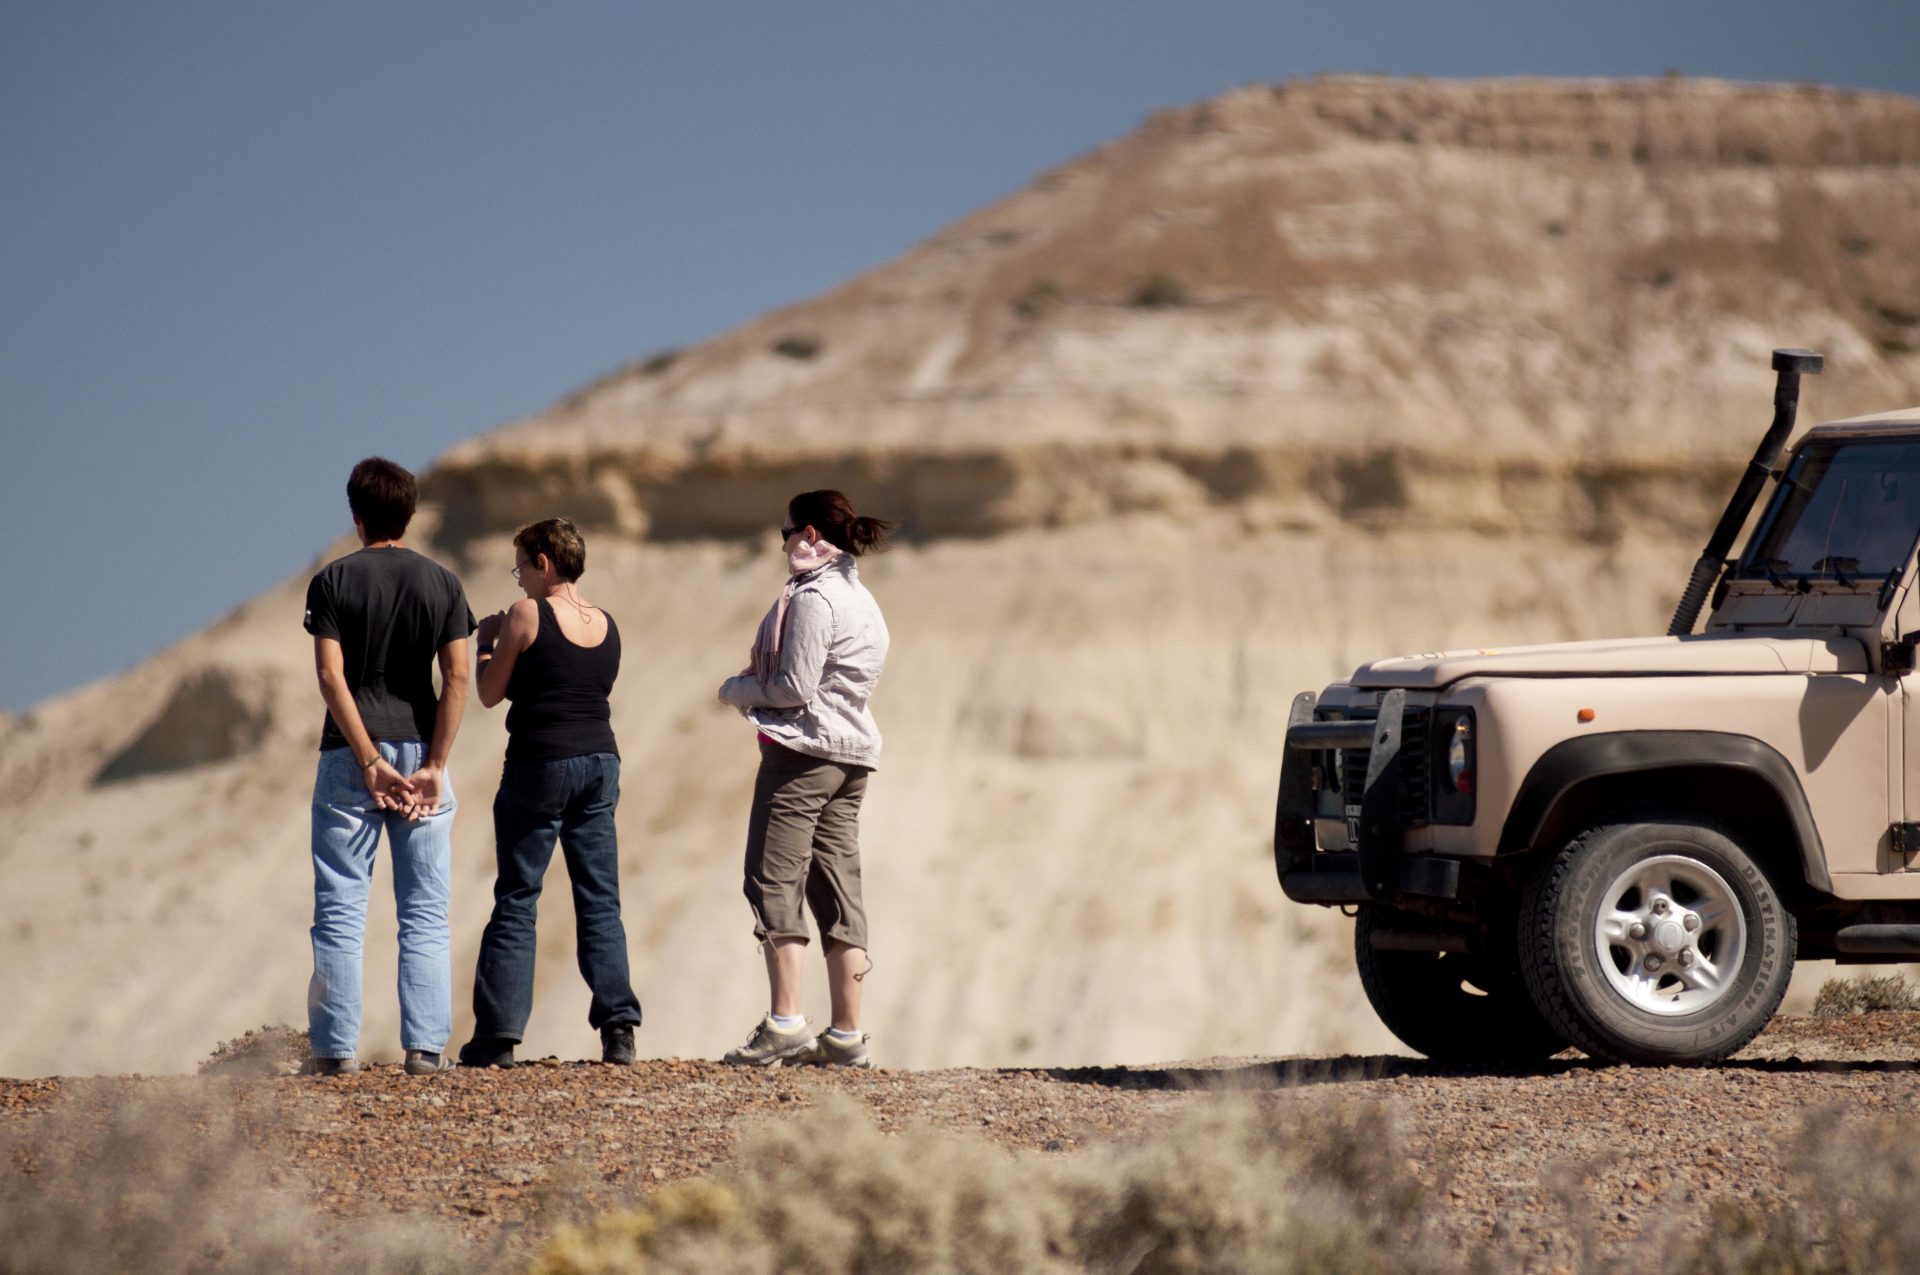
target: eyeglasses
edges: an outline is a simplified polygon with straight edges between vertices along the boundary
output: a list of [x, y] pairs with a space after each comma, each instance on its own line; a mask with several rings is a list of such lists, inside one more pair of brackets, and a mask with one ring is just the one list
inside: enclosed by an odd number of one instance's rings
[[510, 573], [513, 579], [518, 583], [521, 579], [523, 566], [532, 564], [517, 564], [510, 569]]

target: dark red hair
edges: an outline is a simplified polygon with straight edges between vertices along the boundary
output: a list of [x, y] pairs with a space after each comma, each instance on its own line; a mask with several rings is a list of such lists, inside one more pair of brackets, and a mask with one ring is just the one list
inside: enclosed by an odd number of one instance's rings
[[894, 521], [859, 515], [845, 495], [837, 490], [824, 489], [802, 493], [790, 499], [788, 509], [789, 525], [796, 527], [812, 526], [828, 543], [854, 556], [882, 548], [884, 539], [897, 525]]

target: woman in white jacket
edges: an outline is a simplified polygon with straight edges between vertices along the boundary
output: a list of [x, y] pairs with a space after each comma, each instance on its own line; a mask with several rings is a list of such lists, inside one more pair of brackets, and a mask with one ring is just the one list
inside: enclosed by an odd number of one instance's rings
[[[888, 633], [877, 602], [859, 580], [855, 559], [880, 545], [894, 524], [858, 514], [839, 491], [821, 490], [793, 497], [782, 533], [789, 580], [757, 630], [748, 667], [719, 688], [720, 700], [739, 709], [758, 729], [760, 757], [747, 838], [744, 887], [766, 962], [770, 986], [770, 1009], [745, 1044], [724, 1056], [728, 1063], [765, 1066], [804, 1062], [870, 1068], [869, 1038], [859, 1029], [861, 982], [869, 967], [858, 842], [858, 810], [881, 749], [881, 737], [867, 704], [888, 654]], [[831, 1000], [832, 1025], [815, 1036], [802, 1013], [804, 955], [809, 938], [803, 911], [812, 910], [825, 953]]]

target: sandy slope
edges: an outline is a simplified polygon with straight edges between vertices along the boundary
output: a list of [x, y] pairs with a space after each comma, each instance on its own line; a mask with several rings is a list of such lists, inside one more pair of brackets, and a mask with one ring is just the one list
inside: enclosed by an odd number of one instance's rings
[[[877, 970], [870, 984], [872, 1019], [887, 1061], [902, 1065], [1142, 1061], [1173, 1056], [1391, 1047], [1358, 998], [1338, 916], [1283, 905], [1267, 850], [1279, 715], [1294, 689], [1319, 684], [1374, 651], [1653, 628], [1684, 555], [1650, 547], [1519, 546], [1472, 537], [1362, 539], [1338, 549], [1315, 537], [1140, 520], [902, 549], [870, 561], [865, 573], [891, 618], [896, 651], [875, 704], [889, 741], [864, 822]], [[37, 793], [14, 814], [1, 861], [14, 887], [0, 895], [0, 995], [19, 1028], [5, 1035], [0, 1070], [16, 1073], [181, 1069], [206, 1052], [209, 1037], [302, 1014], [309, 897], [305, 813], [318, 702], [302, 665], [298, 589], [289, 585], [167, 656], [145, 677], [101, 686], [45, 709], [36, 733], [72, 740], [52, 756], [10, 747], [7, 786]], [[614, 703], [626, 767], [620, 816], [628, 922], [650, 1053], [712, 1056], [752, 1022], [759, 975], [736, 875], [754, 754], [745, 724], [711, 699], [779, 579], [771, 547], [596, 545], [586, 586], [620, 621], [627, 658]], [[173, 672], [208, 663], [270, 670], [280, 707], [275, 737], [256, 757], [96, 788], [85, 782]], [[465, 982], [490, 898], [490, 787], [503, 744], [499, 715], [475, 709], [456, 752], [456, 982]], [[571, 959], [570, 911], [559, 865], [543, 918], [541, 998], [529, 1033], [534, 1051], [583, 1056], [594, 1047]], [[367, 1050], [377, 1056], [396, 1050], [390, 901], [377, 899], [369, 941]], [[478, 607], [507, 600], [503, 546], [471, 578]]]

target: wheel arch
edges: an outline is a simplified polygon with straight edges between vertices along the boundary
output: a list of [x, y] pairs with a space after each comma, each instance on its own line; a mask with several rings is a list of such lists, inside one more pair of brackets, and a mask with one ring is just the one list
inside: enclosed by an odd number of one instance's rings
[[1754, 855], [1789, 881], [1827, 895], [1833, 891], [1823, 846], [1801, 783], [1787, 759], [1766, 743], [1750, 736], [1710, 731], [1631, 731], [1589, 735], [1559, 743], [1542, 755], [1531, 768], [1503, 826], [1498, 852], [1504, 857], [1561, 844], [1606, 809], [1654, 803], [1700, 809], [1740, 834]]

